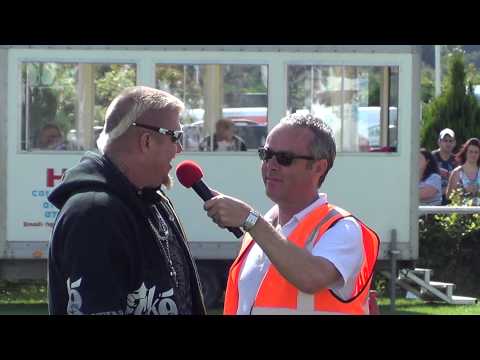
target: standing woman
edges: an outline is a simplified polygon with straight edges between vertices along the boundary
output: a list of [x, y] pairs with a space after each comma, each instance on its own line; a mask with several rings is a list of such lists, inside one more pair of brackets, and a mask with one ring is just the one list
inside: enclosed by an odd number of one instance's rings
[[480, 186], [480, 179], [479, 175], [480, 163], [480, 140], [476, 138], [471, 138], [463, 145], [456, 157], [457, 162], [461, 165], [454, 169], [451, 174], [447, 188], [447, 198], [449, 198], [456, 189], [460, 188], [462, 191], [463, 201], [472, 200], [472, 205], [476, 205], [480, 204], [479, 192]]
[[419, 188], [420, 205], [441, 205], [442, 201], [441, 178], [437, 162], [431, 153], [426, 148], [421, 148], [419, 158], [419, 173], [420, 177]]

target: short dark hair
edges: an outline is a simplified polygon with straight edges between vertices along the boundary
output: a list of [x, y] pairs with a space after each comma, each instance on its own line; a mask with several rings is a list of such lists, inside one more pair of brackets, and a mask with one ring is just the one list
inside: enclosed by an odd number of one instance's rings
[[314, 135], [312, 140], [309, 145], [309, 148], [312, 155], [316, 160], [321, 159], [327, 159], [327, 168], [324, 175], [319, 180], [318, 187], [320, 187], [329, 171], [332, 167], [336, 156], [336, 146], [332, 130], [326, 123], [319, 118], [309, 114], [293, 113], [283, 118], [279, 123], [300, 128], [308, 128]]
[[[469, 146], [475, 146], [479, 148], [480, 151], [480, 140], [477, 138], [471, 138], [465, 142], [462, 146], [458, 153], [457, 153], [455, 157], [457, 162], [462, 165], [466, 162], [466, 154]], [[480, 156], [477, 162], [477, 166], [480, 166]]]
[[53, 123], [46, 123], [41, 129], [42, 132], [48, 129], [54, 129], [58, 131], [61, 135], [62, 132], [60, 128], [57, 124]]

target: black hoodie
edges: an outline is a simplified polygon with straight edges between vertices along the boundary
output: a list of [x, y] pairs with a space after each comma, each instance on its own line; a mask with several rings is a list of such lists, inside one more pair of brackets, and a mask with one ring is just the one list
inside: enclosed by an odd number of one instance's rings
[[190, 280], [190, 290], [193, 314], [206, 314], [198, 274], [187, 244], [185, 234], [171, 203], [161, 190], [147, 189], [137, 190], [107, 157], [87, 152], [78, 165], [67, 171], [61, 182], [49, 195], [48, 200], [60, 210], [55, 222], [50, 243], [48, 267], [49, 271], [49, 313], [54, 314], [173, 314], [178, 313], [179, 298], [177, 288], [158, 238], [148, 221], [152, 216], [151, 207], [155, 205], [164, 219], [169, 219], [168, 225], [175, 235], [184, 265], [185, 277]]

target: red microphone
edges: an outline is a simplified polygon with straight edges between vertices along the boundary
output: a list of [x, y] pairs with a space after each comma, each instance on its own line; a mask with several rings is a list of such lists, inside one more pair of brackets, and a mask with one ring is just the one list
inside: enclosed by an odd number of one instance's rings
[[[203, 176], [203, 172], [199, 165], [193, 161], [189, 160], [185, 160], [178, 165], [176, 169], [176, 174], [179, 181], [182, 185], [188, 188], [192, 188], [204, 201], [210, 200], [214, 196], [206, 184], [201, 180]], [[244, 233], [240, 228], [228, 227], [226, 228], [231, 232], [239, 239]]]

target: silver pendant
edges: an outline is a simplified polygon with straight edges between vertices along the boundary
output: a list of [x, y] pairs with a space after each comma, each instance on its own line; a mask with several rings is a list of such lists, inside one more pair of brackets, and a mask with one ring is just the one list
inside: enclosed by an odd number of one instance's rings
[[168, 227], [162, 216], [158, 212], [159, 226], [159, 233], [161, 240], [166, 240], [169, 234]]

